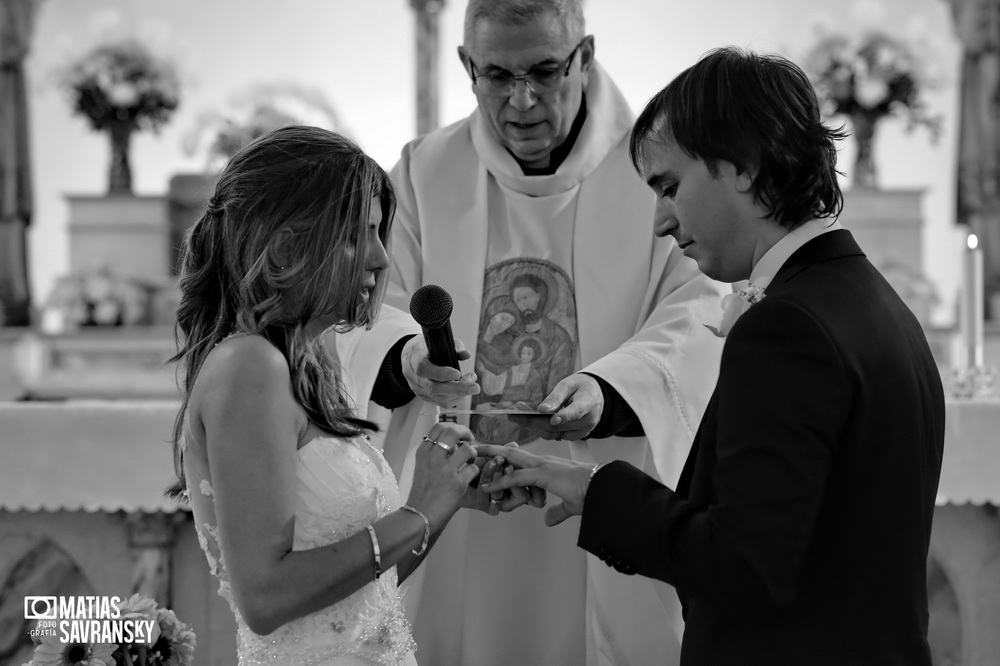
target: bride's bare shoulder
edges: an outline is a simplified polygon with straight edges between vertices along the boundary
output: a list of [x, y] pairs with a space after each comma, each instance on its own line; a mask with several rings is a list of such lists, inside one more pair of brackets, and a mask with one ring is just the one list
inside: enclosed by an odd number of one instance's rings
[[291, 374], [284, 356], [277, 348], [261, 336], [246, 335], [228, 338], [217, 345], [208, 355], [199, 373], [189, 397], [191, 416], [197, 424], [204, 426], [208, 421], [225, 423], [228, 431], [239, 427], [256, 428], [286, 424], [290, 432], [299, 432], [307, 423], [292, 391]]
[[281, 351], [261, 335], [239, 335], [225, 339], [215, 346], [206, 358], [203, 366], [199, 372], [197, 383], [207, 388], [220, 386], [249, 388], [263, 384], [278, 383], [282, 386], [287, 384], [290, 375], [287, 362]]

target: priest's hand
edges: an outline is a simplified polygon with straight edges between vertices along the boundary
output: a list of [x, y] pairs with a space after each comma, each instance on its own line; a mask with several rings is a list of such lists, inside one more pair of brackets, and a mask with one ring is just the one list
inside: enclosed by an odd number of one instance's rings
[[483, 456], [504, 455], [508, 463], [514, 466], [514, 471], [497, 477], [480, 487], [483, 491], [493, 493], [520, 486], [540, 488], [564, 500], [545, 510], [545, 525], [553, 526], [563, 522], [572, 515], [582, 515], [585, 497], [591, 480], [593, 465], [574, 461], [556, 456], [539, 456], [518, 448], [510, 450], [495, 445], [477, 444], [477, 454]]
[[[452, 408], [457, 406], [465, 396], [478, 394], [480, 390], [475, 373], [462, 374], [459, 370], [450, 367], [434, 365], [429, 359], [427, 346], [423, 336], [417, 335], [408, 340], [403, 347], [401, 355], [401, 363], [404, 376], [410, 388], [417, 397], [436, 404], [442, 407]], [[471, 355], [460, 341], [455, 339], [457, 354], [459, 361], [469, 359]]]
[[576, 441], [586, 438], [599, 422], [604, 408], [604, 397], [599, 384], [592, 376], [576, 372], [560, 381], [536, 409], [552, 416], [523, 416], [513, 415], [507, 416], [510, 420], [537, 433], [543, 438], [548, 439]]

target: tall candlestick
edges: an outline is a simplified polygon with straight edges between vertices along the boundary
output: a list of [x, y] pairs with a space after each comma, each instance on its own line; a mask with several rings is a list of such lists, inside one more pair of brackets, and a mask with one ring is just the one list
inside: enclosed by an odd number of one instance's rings
[[978, 237], [974, 234], [969, 234], [967, 242], [968, 246], [964, 258], [964, 273], [962, 319], [962, 335], [966, 358], [966, 368], [977, 368], [983, 366], [984, 278], [983, 250], [978, 247]]

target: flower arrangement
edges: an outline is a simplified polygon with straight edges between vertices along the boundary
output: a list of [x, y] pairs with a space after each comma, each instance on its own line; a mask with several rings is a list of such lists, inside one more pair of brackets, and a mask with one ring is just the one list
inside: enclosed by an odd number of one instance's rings
[[903, 118], [907, 123], [907, 131], [923, 125], [930, 133], [932, 140], [936, 140], [940, 131], [940, 117], [929, 112], [924, 98], [926, 92], [932, 85], [914, 51], [904, 43], [879, 31], [868, 31], [852, 39], [838, 34], [823, 37], [806, 57], [805, 67], [810, 74], [824, 117], [843, 115], [850, 118], [859, 149], [854, 177], [856, 185], [875, 186], [875, 170], [871, 150], [876, 123], [889, 116]]
[[216, 131], [208, 150], [210, 160], [218, 159], [225, 160], [230, 158], [251, 141], [268, 132], [281, 127], [301, 123], [298, 119], [267, 102], [262, 102], [253, 106], [242, 119], [220, 115], [214, 116], [207, 114], [202, 117], [203, 122], [216, 125]]
[[175, 70], [168, 62], [156, 58], [146, 47], [135, 41], [125, 41], [99, 46], [71, 66], [66, 74], [65, 83], [73, 94], [74, 111], [87, 119], [95, 130], [104, 130], [113, 124], [126, 123], [137, 129], [156, 129], [165, 124], [179, 104], [179, 81]]
[[86, 118], [95, 131], [108, 131], [111, 138], [113, 151], [109, 187], [111, 193], [131, 193], [131, 173], [128, 162], [128, 145], [131, 134], [135, 131], [145, 129], [156, 131], [167, 122], [179, 104], [179, 80], [173, 65], [153, 55], [148, 48], [134, 40], [125, 39], [96, 47], [63, 72], [62, 81], [70, 94], [74, 112]]
[[22, 666], [192, 666], [197, 637], [189, 626], [179, 620], [172, 610], [158, 606], [154, 599], [135, 593], [121, 604], [119, 618], [123, 620], [143, 620], [151, 622], [152, 631], [145, 641], [125, 642], [120, 645], [79, 640], [64, 642], [58, 633], [37, 638], [31, 661]]
[[64, 276], [58, 279], [43, 308], [43, 327], [54, 333], [86, 326], [115, 326], [145, 324], [148, 320], [150, 300], [150, 286], [135, 279], [115, 275], [106, 267], [97, 270]]
[[234, 96], [226, 112], [211, 110], [201, 113], [194, 128], [185, 135], [183, 148], [187, 154], [192, 155], [198, 152], [204, 137], [208, 136], [206, 154], [210, 170], [224, 163], [244, 146], [265, 133], [284, 126], [295, 124], [308, 124], [342, 132], [340, 120], [335, 110], [320, 90], [301, 86], [294, 83], [258, 84]]

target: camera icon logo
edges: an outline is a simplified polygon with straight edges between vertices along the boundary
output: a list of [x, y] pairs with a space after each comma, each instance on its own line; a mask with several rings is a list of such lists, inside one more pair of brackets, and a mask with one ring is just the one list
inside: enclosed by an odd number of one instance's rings
[[26, 596], [24, 599], [24, 618], [30, 620], [52, 620], [57, 619], [58, 608], [56, 596]]

